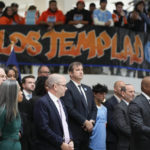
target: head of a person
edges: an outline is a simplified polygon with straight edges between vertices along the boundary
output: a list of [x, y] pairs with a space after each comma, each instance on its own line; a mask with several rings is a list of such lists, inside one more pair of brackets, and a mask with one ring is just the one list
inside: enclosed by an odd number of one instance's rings
[[89, 7], [89, 11], [92, 12], [96, 9], [96, 7], [95, 3], [90, 3]]
[[22, 81], [22, 85], [23, 89], [29, 93], [32, 93], [35, 89], [35, 77], [33, 75], [30, 75], [23, 77]]
[[145, 76], [147, 77], [144, 77], [141, 83], [141, 88], [142, 92], [143, 92], [149, 96], [150, 96], [150, 76]]
[[64, 76], [59, 74], [53, 74], [49, 75], [47, 80], [46, 81], [46, 86], [48, 87], [48, 91], [50, 92], [58, 98], [62, 97], [64, 96], [67, 89], [66, 84], [66, 80]]
[[18, 69], [16, 65], [11, 64], [7, 66], [9, 67], [7, 68], [10, 68], [11, 70], [11, 68], [15, 70], [16, 74], [16, 78], [17, 80], [19, 76], [19, 72]]
[[0, 86], [2, 83], [3, 82], [6, 80], [6, 74], [3, 68], [0, 67]]
[[17, 75], [16, 71], [12, 68], [7, 67], [5, 70], [7, 77], [7, 79], [16, 80], [17, 79]]
[[80, 82], [83, 78], [84, 73], [83, 70], [83, 64], [80, 62], [74, 62], [70, 64], [68, 68], [68, 72], [70, 76], [71, 79], [76, 82]]
[[123, 10], [123, 6], [124, 6], [123, 2], [120, 1], [115, 3], [117, 13], [120, 14], [121, 14], [121, 13]]
[[92, 88], [92, 89], [94, 96], [95, 100], [101, 103], [105, 101], [105, 97], [107, 92], [108, 94], [108, 90], [107, 86], [103, 85], [102, 85], [98, 83], [99, 84], [94, 85]]
[[38, 77], [41, 76], [47, 76], [47, 78], [50, 73], [50, 69], [46, 66], [40, 66], [38, 69]]
[[32, 10], [37, 10], [37, 7], [34, 5], [30, 5], [28, 9], [29, 10], [34, 11]]
[[129, 103], [134, 99], [135, 95], [135, 91], [134, 86], [130, 84], [126, 84], [125, 86], [121, 87], [122, 95], [123, 99], [127, 101]]
[[122, 99], [122, 95], [121, 88], [124, 87], [125, 87], [125, 83], [122, 81], [116, 81], [114, 84], [114, 94], [116, 95], [121, 99]]
[[13, 11], [11, 7], [9, 6], [7, 7], [6, 7], [2, 15], [2, 16], [6, 16], [8, 18], [12, 18], [13, 16]]
[[100, 5], [102, 10], [105, 10], [107, 5], [107, 0], [100, 0]]
[[47, 92], [46, 80], [49, 78], [46, 76], [39, 76], [36, 81], [36, 84], [35, 91], [34, 91], [36, 96], [44, 96]]
[[138, 4], [135, 5], [135, 11], [142, 12], [144, 11], [145, 5], [144, 1], [140, 1], [136, 3]]
[[50, 0], [49, 3], [49, 8], [51, 12], [56, 12], [57, 10], [57, 1], [55, 0]]
[[4, 8], [5, 8], [5, 3], [2, 1], [0, 1], [0, 13], [2, 13]]
[[14, 14], [16, 14], [18, 11], [19, 5], [16, 3], [12, 3], [11, 6]]
[[79, 10], [83, 10], [85, 6], [85, 4], [83, 0], [79, 0], [76, 4], [77, 9]]
[[16, 80], [8, 80], [10, 79], [6, 80], [0, 85], [1, 96], [0, 97], [0, 107], [4, 107], [6, 110], [6, 121], [8, 122], [12, 120], [13, 118], [18, 116], [18, 102], [21, 102], [23, 98], [22, 92], [18, 83]]

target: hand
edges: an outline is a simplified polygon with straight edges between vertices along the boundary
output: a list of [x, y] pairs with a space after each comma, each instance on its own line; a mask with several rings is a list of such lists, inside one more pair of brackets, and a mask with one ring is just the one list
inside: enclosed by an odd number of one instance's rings
[[125, 16], [125, 12], [123, 10], [121, 13], [121, 16]]
[[69, 142], [69, 147], [73, 150], [74, 148], [74, 142], [72, 141]]
[[52, 22], [48, 23], [48, 30], [52, 30], [54, 26], [54, 23], [50, 23]]
[[111, 25], [111, 21], [109, 21], [105, 23], [105, 26], [110, 26]]
[[91, 132], [93, 128], [93, 126], [92, 122], [91, 122], [87, 120], [86, 120], [84, 124], [85, 131]]
[[68, 144], [63, 142], [61, 146], [61, 150], [73, 150], [75, 148], [73, 147], [72, 146]]

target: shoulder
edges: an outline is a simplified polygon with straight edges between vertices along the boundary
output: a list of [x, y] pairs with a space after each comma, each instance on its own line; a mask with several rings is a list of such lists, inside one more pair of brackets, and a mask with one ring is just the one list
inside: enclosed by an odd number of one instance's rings
[[57, 10], [57, 14], [63, 14], [63, 12], [61, 10]]

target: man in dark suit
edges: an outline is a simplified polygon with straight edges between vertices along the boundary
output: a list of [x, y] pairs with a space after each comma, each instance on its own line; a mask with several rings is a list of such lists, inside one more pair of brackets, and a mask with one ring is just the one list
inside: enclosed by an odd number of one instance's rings
[[72, 137], [69, 130], [68, 123], [68, 119], [66, 111], [62, 101], [61, 101], [60, 97], [64, 96], [66, 89], [66, 80], [62, 75], [54, 74], [50, 74], [48, 78], [46, 82], [46, 83], [48, 90], [48, 94], [47, 94], [39, 99], [36, 103], [34, 109], [34, 119], [37, 136], [36, 150], [73, 150], [74, 148]]
[[150, 148], [150, 76], [146, 76], [148, 77], [144, 77], [141, 83], [141, 87], [142, 93], [133, 100], [129, 105], [128, 111], [131, 125], [132, 133], [131, 135], [134, 141], [133, 140], [133, 144], [134, 150], [149, 150]]
[[131, 139], [130, 141], [131, 133], [131, 129], [129, 121], [128, 111], [128, 107], [129, 103], [133, 100], [135, 95], [135, 91], [133, 85], [129, 84], [126, 84], [125, 87], [123, 87], [121, 88], [122, 94], [123, 99], [122, 100], [115, 108], [114, 113], [114, 121], [115, 119], [118, 134], [117, 147], [117, 149], [115, 150], [129, 150], [130, 146]]
[[27, 75], [29, 76], [25, 76], [22, 80], [23, 96], [23, 101], [18, 105], [19, 107], [19, 109], [22, 121], [22, 129], [21, 140], [22, 150], [32, 150], [33, 148], [31, 136], [31, 118], [32, 112], [30, 104], [30, 99], [31, 99], [33, 95], [32, 94], [35, 88], [35, 77], [32, 75]]
[[125, 86], [125, 83], [122, 81], [116, 81], [114, 84], [114, 95], [110, 98], [107, 100], [106, 101], [104, 105], [106, 106], [107, 110], [107, 131], [106, 144], [107, 150], [116, 150], [117, 148], [117, 135], [116, 126], [113, 116], [114, 110], [116, 105], [121, 102], [122, 96], [121, 91], [121, 87]]
[[97, 111], [96, 104], [95, 106], [94, 97], [91, 88], [83, 84], [81, 84], [81, 81], [83, 77], [83, 67], [82, 63], [78, 62], [74, 62], [72, 63], [71, 63], [68, 70], [71, 80], [67, 85], [68, 90], [66, 92], [64, 97], [63, 98], [64, 101], [69, 115], [69, 125], [71, 129], [73, 136], [75, 147], [76, 150], [88, 150], [89, 142], [89, 137], [94, 125], [96, 117]]

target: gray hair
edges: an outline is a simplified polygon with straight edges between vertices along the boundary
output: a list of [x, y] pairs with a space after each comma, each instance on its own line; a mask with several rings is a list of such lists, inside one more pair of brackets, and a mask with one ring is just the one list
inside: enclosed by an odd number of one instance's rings
[[5, 108], [6, 110], [6, 122], [10, 122], [11, 121], [16, 117], [17, 117], [18, 113], [18, 98], [19, 86], [17, 81], [15, 80], [7, 80], [3, 82], [0, 86], [0, 94], [1, 92], [0, 101], [0, 106], [1, 108]]
[[60, 83], [61, 80], [63, 76], [59, 74], [52, 74], [50, 75], [49, 75], [47, 80], [46, 81], [46, 86], [48, 86], [48, 88], [52, 89], [50, 88], [52, 88], [54, 84]]

